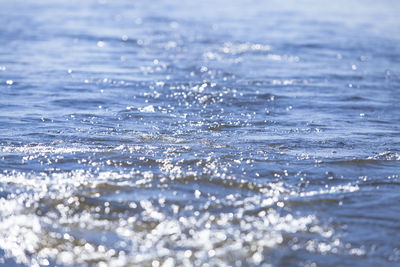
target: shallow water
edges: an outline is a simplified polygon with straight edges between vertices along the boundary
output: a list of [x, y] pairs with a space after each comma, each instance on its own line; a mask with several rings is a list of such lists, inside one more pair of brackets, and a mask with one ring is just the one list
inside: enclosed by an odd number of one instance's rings
[[400, 264], [400, 72], [400, 22], [398, 18], [399, 2], [392, 1], [284, 1], [174, 1], [132, 2], [128, 1], [4, 1], [0, 3], [0, 265], [82, 265], [207, 266], [367, 266], [394, 266]]

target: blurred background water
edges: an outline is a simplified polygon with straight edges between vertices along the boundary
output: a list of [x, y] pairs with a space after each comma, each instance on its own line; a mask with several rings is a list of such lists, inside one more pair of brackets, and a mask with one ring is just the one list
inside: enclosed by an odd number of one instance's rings
[[400, 26], [398, 1], [224, 1], [93, 1], [89, 0], [49, 1], [1, 0], [0, 8], [0, 265], [15, 266], [77, 265], [146, 266], [398, 266], [400, 259], [400, 77]]

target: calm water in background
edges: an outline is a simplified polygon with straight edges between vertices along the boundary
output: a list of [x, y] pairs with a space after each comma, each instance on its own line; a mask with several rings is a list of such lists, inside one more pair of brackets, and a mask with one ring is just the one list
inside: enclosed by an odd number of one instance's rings
[[265, 265], [282, 266], [394, 266], [400, 263], [400, 38], [399, 2], [395, 1], [209, 1], [137, 1], [21, 1], [1, 0], [0, 8], [0, 265], [75, 265], [90, 264], [164, 266], [182, 265], [241, 266]]

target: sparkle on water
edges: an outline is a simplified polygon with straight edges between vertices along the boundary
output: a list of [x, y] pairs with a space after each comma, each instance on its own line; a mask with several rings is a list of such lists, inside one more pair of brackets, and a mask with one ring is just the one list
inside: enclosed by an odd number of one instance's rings
[[355, 266], [397, 266], [400, 261], [400, 105], [399, 88], [400, 38], [399, 3], [395, 1], [274, 1], [142, 1], [16, 1], [2, 1], [0, 12], [0, 212], [0, 265], [14, 266], [81, 265], [117, 266]]

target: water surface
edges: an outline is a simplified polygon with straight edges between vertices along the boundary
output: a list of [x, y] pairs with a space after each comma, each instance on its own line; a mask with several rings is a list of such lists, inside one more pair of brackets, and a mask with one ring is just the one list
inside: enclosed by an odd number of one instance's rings
[[400, 23], [397, 12], [400, 7], [397, 1], [226, 1], [115, 1], [12, 1], [2, 0], [0, 14], [0, 264], [12, 266], [26, 265], [195, 266], [393, 266], [400, 264], [400, 67]]

